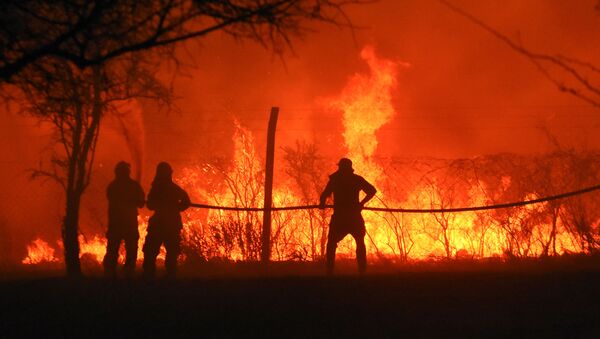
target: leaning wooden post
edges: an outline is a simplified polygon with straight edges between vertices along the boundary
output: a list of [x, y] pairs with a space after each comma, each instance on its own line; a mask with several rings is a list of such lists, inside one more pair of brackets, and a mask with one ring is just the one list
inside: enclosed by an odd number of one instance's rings
[[261, 238], [262, 244], [261, 261], [267, 264], [270, 260], [271, 246], [270, 242], [271, 232], [271, 218], [272, 196], [274, 165], [275, 139], [276, 128], [279, 110], [279, 107], [272, 107], [271, 109], [268, 127], [265, 173], [264, 207], [262, 234]]

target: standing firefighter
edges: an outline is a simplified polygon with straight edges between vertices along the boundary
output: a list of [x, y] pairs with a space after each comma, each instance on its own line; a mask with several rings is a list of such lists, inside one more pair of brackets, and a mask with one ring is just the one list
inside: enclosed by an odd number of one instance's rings
[[116, 268], [119, 249], [122, 240], [124, 241], [126, 252], [126, 259], [124, 268], [126, 276], [130, 277], [134, 274], [137, 256], [138, 243], [139, 235], [138, 230], [137, 209], [144, 207], [144, 193], [142, 188], [139, 183], [130, 178], [130, 165], [122, 160], [115, 166], [115, 179], [107, 186], [108, 211], [107, 251], [103, 263], [106, 275], [113, 278], [116, 274]]
[[165, 265], [168, 277], [175, 277], [177, 263], [177, 259], [180, 253], [180, 232], [183, 226], [180, 213], [188, 208], [191, 203], [188, 194], [180, 187], [172, 181], [172, 169], [170, 165], [164, 161], [158, 164], [155, 177], [147, 199], [147, 207], [155, 212], [150, 218], [148, 224], [148, 231], [143, 249], [144, 255], [143, 270], [144, 268], [144, 276], [148, 278], [153, 278], [155, 274], [156, 258], [159, 252], [161, 244], [164, 244], [166, 251]]
[[[332, 275], [333, 271], [337, 245], [348, 233], [354, 237], [356, 244], [356, 256], [359, 273], [364, 273], [366, 269], [366, 249], [364, 239], [366, 232], [364, 220], [361, 214], [361, 210], [367, 202], [373, 198], [377, 190], [361, 176], [354, 174], [351, 160], [343, 157], [338, 163], [338, 171], [330, 175], [329, 180], [320, 198], [320, 207], [324, 209], [327, 198], [332, 194], [334, 199], [334, 212], [331, 218], [328, 236], [326, 253], [327, 263], [327, 273]], [[359, 197], [360, 191], [365, 192], [366, 196], [359, 202]]]

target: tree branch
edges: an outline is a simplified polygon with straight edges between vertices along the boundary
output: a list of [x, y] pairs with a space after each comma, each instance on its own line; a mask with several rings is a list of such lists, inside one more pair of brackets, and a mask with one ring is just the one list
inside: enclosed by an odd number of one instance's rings
[[[494, 36], [512, 49], [528, 58], [547, 79], [553, 83], [560, 91], [565, 92], [587, 102], [595, 107], [600, 108], [600, 87], [592, 84], [576, 66], [582, 66], [594, 72], [599, 73], [599, 68], [588, 62], [584, 62], [559, 55], [555, 56], [533, 52], [521, 45], [515, 42], [478, 18], [445, 0], [437, 0], [443, 5], [455, 13], [465, 18]], [[559, 80], [548, 71], [542, 64], [542, 62], [547, 62], [570, 74], [581, 87], [590, 93], [583, 93], [581, 89], [568, 85]]]

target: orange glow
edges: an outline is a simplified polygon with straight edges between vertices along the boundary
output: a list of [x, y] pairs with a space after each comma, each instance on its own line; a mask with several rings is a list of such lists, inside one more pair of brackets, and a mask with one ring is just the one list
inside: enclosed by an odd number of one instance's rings
[[54, 256], [55, 250], [51, 247], [43, 240], [38, 238], [34, 240], [31, 244], [27, 246], [27, 255], [22, 261], [23, 264], [38, 264], [46, 262], [56, 262], [60, 260]]
[[103, 259], [106, 252], [106, 248], [107, 242], [106, 238], [98, 235], [94, 235], [91, 239], [86, 239], [82, 236], [79, 237], [80, 249], [80, 257], [83, 257], [84, 255], [88, 255], [98, 262], [101, 263]]
[[[378, 129], [390, 121], [396, 113], [392, 104], [392, 93], [396, 86], [396, 76], [398, 64], [389, 60], [377, 58], [373, 46], [366, 46], [361, 52], [360, 56], [368, 64], [370, 73], [366, 75], [362, 74], [355, 74], [348, 82], [338, 97], [332, 99], [330, 105], [334, 108], [343, 111], [344, 140], [348, 151], [347, 157], [353, 160], [355, 169], [369, 180], [374, 180], [380, 178], [381, 170], [378, 165], [374, 163], [372, 159], [378, 144], [376, 133]], [[402, 66], [409, 67], [408, 63], [401, 63]]]
[[[79, 236], [80, 252], [80, 258], [87, 257], [97, 263], [101, 264], [106, 253], [107, 240], [104, 236], [95, 234], [91, 237], [87, 238], [82, 235]], [[55, 248], [51, 247], [48, 243], [39, 238], [31, 242], [27, 247], [28, 254], [22, 261], [23, 264], [39, 264], [49, 262], [58, 262], [63, 260], [54, 256]], [[148, 217], [138, 216], [139, 230], [140, 237], [138, 241], [138, 252], [137, 257], [139, 263], [143, 260], [142, 246], [147, 232]], [[159, 261], [164, 260], [166, 253], [162, 247], [157, 258]], [[120, 250], [118, 262], [123, 263], [125, 259], [125, 252]], [[58, 240], [56, 250], [63, 250], [62, 241]], [[121, 248], [123, 249], [123, 243]]]
[[[524, 190], [515, 198], [507, 194], [516, 180], [507, 174], [497, 179], [496, 187], [489, 187], [477, 177], [469, 178], [466, 171], [436, 170], [432, 164], [403, 175], [397, 168], [414, 166], [394, 166], [390, 160], [376, 157], [378, 143], [377, 132], [397, 116], [393, 103], [399, 68], [409, 67], [408, 63], [396, 62], [378, 57], [373, 47], [366, 46], [359, 55], [368, 64], [368, 72], [353, 74], [338, 96], [328, 99], [328, 109], [342, 114], [345, 156], [353, 160], [356, 173], [364, 177], [378, 188], [377, 196], [369, 203], [369, 207], [405, 207], [425, 209], [485, 205], [508, 199], [534, 199], [540, 196]], [[559, 217], [554, 224], [544, 215], [549, 205], [539, 204], [506, 210], [458, 213], [410, 214], [364, 211], [367, 230], [367, 251], [370, 258], [404, 261], [434, 259], [477, 259], [493, 257], [537, 257], [549, 253], [550, 240], [553, 236], [556, 254], [584, 252], [584, 247]], [[186, 167], [176, 174], [176, 181], [186, 189], [195, 200], [213, 205], [262, 208], [264, 175], [262, 154], [258, 151], [251, 131], [236, 120], [233, 138], [233, 156], [230, 162], [222, 160]], [[259, 260], [262, 213], [214, 210], [190, 209], [184, 213], [183, 244], [190, 252], [204, 259], [219, 258], [230, 260]], [[323, 257], [323, 247], [330, 211], [274, 211], [272, 226], [272, 260], [317, 260]], [[283, 175], [285, 164], [276, 165], [279, 171], [273, 192], [275, 206], [291, 206], [317, 202], [317, 193], [307, 202], [306, 194], [294, 186], [289, 176]], [[28, 256], [23, 261], [24, 265], [56, 260], [53, 249], [38, 238], [28, 248]], [[102, 261], [106, 248], [106, 238], [95, 235], [89, 239], [80, 238], [81, 255], [88, 255], [98, 262]], [[354, 257], [354, 241], [348, 236], [338, 247], [338, 256]], [[147, 218], [140, 218], [140, 239], [138, 259], [144, 258], [141, 250], [146, 232]], [[590, 227], [597, 233], [600, 221], [596, 219]], [[400, 179], [411, 183], [405, 185], [397, 184]], [[565, 213], [563, 205], [556, 213]]]

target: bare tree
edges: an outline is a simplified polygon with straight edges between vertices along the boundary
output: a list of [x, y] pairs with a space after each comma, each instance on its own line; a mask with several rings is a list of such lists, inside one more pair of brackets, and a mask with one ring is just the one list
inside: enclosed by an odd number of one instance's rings
[[[251, 133], [236, 122], [234, 159], [230, 162], [216, 160], [206, 165], [203, 172], [213, 173], [215, 182], [207, 190], [207, 197], [213, 204], [249, 208], [255, 208], [262, 203], [264, 180], [264, 171], [255, 150]], [[248, 211], [211, 211], [208, 216], [208, 234], [212, 241], [213, 252], [218, 253], [224, 257], [229, 259], [236, 256], [245, 260], [256, 260], [259, 256], [261, 246], [260, 242], [261, 218], [256, 212]]]
[[[445, 209], [460, 206], [467, 206], [470, 202], [469, 191], [473, 184], [468, 173], [471, 169], [471, 162], [466, 160], [458, 159], [449, 163], [447, 167], [439, 169], [428, 174], [424, 179], [425, 194], [427, 195], [426, 200], [429, 204], [429, 208], [434, 209]], [[425, 231], [430, 238], [443, 246], [445, 256], [449, 260], [458, 250], [455, 237], [461, 232], [464, 238], [468, 238], [471, 234], [462, 231], [468, 225], [460, 225], [456, 213], [441, 212], [432, 214], [432, 219], [436, 225], [432, 227], [426, 227]], [[471, 241], [469, 252], [474, 252], [474, 248], [473, 241]]]
[[[326, 182], [326, 174], [323, 170], [324, 166], [324, 159], [319, 155], [319, 151], [316, 145], [312, 143], [308, 143], [297, 141], [295, 148], [289, 147], [284, 147], [286, 166], [285, 171], [288, 176], [293, 179], [301, 194], [302, 203], [309, 205], [313, 204], [317, 201]], [[327, 229], [326, 214], [325, 210], [319, 210], [309, 209], [301, 213], [306, 213], [308, 219], [310, 247], [310, 255], [313, 260], [323, 256], [325, 252]]]
[[108, 66], [95, 66], [83, 71], [64, 60], [50, 60], [42, 67], [33, 67], [24, 72], [25, 76], [18, 78], [17, 84], [23, 92], [22, 109], [25, 114], [29, 114], [54, 127], [54, 140], [59, 147], [52, 156], [50, 168], [41, 168], [33, 172], [34, 177], [42, 176], [53, 179], [60, 184], [65, 193], [66, 204], [62, 230], [66, 265], [68, 274], [77, 275], [81, 273], [79, 261], [78, 231], [80, 203], [83, 194], [90, 181], [94, 156], [102, 119], [107, 114], [118, 114], [117, 103], [133, 98], [151, 97], [166, 103], [170, 100], [169, 91], [160, 85], [145, 70], [142, 64], [134, 60], [128, 60]]
[[[559, 151], [553, 153], [541, 155], [533, 159], [533, 172], [530, 178], [533, 187], [537, 195], [542, 196], [548, 196], [557, 194], [567, 191], [571, 188], [569, 178], [572, 174], [567, 169], [565, 162], [564, 152]], [[559, 217], [561, 209], [563, 209], [565, 201], [554, 200], [540, 205], [540, 225], [538, 225], [538, 241], [542, 247], [542, 256], [557, 255], [557, 238], [559, 231]], [[545, 224], [550, 226], [549, 232], [545, 232], [541, 229]]]
[[[427, 227], [425, 230], [426, 234], [433, 240], [440, 243], [442, 245], [445, 257], [449, 260], [452, 256], [454, 247], [451, 241], [451, 226], [455, 218], [455, 214], [441, 212], [443, 213], [433, 213], [432, 216], [433, 220], [437, 225], [431, 227]], [[445, 180], [440, 182], [434, 179], [429, 179], [427, 182], [426, 191], [424, 192], [427, 196], [427, 200], [431, 209], [442, 209], [454, 207], [457, 199], [456, 192], [453, 185]]]
[[[305, 260], [309, 258], [315, 260], [314, 254], [311, 246], [307, 244], [304, 237], [306, 233], [306, 221], [304, 213], [300, 211], [275, 211], [272, 216], [274, 228], [271, 237], [271, 241], [277, 260]], [[277, 192], [277, 204], [285, 206], [293, 205], [298, 203], [297, 197], [288, 190], [281, 192]]]
[[[387, 233], [387, 239], [386, 244], [391, 251], [403, 262], [408, 261], [410, 253], [415, 244], [415, 242], [412, 236], [409, 224], [405, 219], [405, 215], [401, 213], [401, 214], [381, 212], [382, 213], [373, 213], [379, 217], [385, 228], [384, 232]], [[381, 199], [377, 200], [386, 208], [393, 208]]]
[[[560, 212], [560, 219], [574, 240], [574, 245], [584, 252], [589, 253], [593, 253], [600, 244], [600, 229], [596, 223], [600, 218], [597, 194], [586, 196], [580, 196], [571, 198], [563, 203], [563, 207]], [[562, 157], [564, 163], [567, 170], [571, 175], [568, 185], [574, 187], [581, 187], [597, 183], [599, 179], [599, 162], [600, 155], [596, 152], [578, 152], [571, 150]]]

